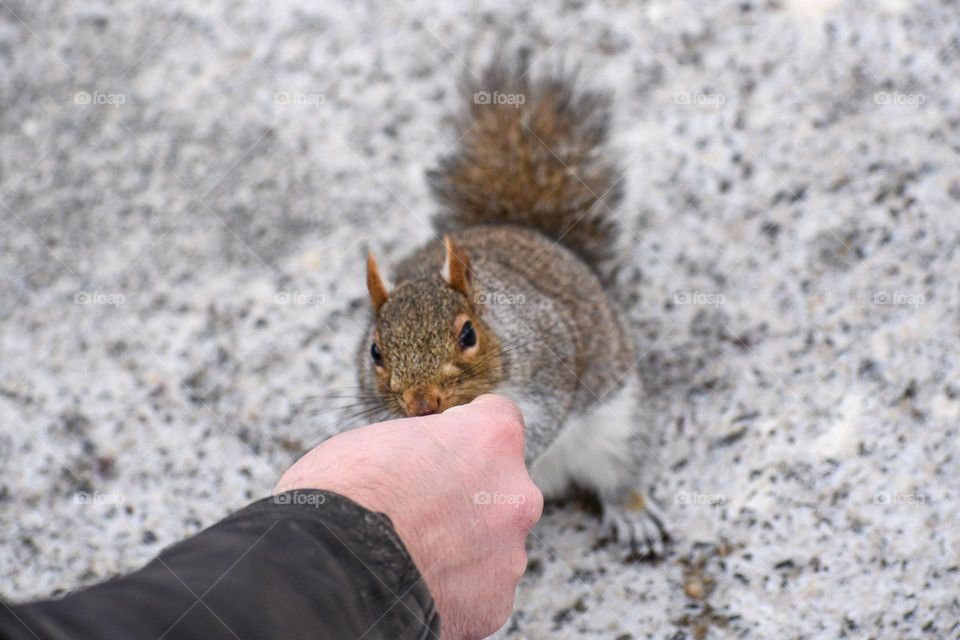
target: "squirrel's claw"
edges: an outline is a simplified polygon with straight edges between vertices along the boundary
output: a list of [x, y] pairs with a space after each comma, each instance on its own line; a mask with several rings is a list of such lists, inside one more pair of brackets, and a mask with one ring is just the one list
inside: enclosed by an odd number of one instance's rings
[[605, 535], [630, 549], [628, 560], [662, 558], [665, 554], [669, 537], [662, 512], [650, 499], [634, 493], [629, 501], [603, 501], [602, 506], [602, 528]]

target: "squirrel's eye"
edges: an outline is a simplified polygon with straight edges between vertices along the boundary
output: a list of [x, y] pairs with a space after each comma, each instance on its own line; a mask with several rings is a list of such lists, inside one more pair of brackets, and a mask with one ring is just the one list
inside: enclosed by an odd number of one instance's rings
[[465, 350], [476, 345], [477, 341], [477, 337], [476, 332], [470, 321], [466, 321], [461, 330], [458, 341], [461, 350]]
[[374, 363], [378, 367], [383, 367], [383, 358], [379, 348], [375, 342], [371, 346], [370, 353]]

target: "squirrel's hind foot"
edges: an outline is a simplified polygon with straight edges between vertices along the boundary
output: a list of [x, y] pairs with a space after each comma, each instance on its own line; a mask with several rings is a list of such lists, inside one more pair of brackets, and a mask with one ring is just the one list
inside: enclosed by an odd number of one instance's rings
[[659, 559], [665, 556], [669, 540], [669, 536], [662, 511], [647, 495], [634, 491], [628, 491], [616, 496], [601, 496], [602, 520], [601, 527], [603, 538], [613, 540], [629, 551], [626, 561]]

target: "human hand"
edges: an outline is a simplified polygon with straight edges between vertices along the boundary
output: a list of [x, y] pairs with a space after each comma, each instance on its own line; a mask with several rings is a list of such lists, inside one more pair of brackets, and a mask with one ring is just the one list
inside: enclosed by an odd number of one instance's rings
[[524, 423], [516, 404], [501, 396], [483, 395], [467, 405], [455, 406], [441, 414], [386, 422], [344, 432], [319, 445], [294, 464], [279, 481], [274, 492], [311, 488], [337, 492], [372, 510], [384, 513], [391, 519], [436, 602], [441, 617], [443, 638], [480, 638], [491, 634], [506, 622], [512, 610], [517, 582], [526, 569], [525, 538], [542, 513], [542, 495], [529, 477], [524, 461]]

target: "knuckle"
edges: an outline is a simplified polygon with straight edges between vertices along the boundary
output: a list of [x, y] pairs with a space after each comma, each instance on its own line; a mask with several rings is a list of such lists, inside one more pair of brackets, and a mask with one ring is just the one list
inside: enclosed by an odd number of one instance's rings
[[531, 482], [529, 488], [525, 494], [525, 498], [524, 503], [527, 509], [525, 514], [527, 522], [527, 528], [530, 529], [539, 521], [543, 513], [544, 499], [542, 492]]
[[492, 394], [483, 394], [473, 401], [482, 406], [498, 424], [511, 428], [518, 428], [522, 431], [523, 423], [523, 418], [522, 413], [518, 405], [512, 400], [504, 396]]
[[526, 571], [528, 564], [528, 559], [526, 551], [523, 545], [521, 545], [517, 554], [515, 554], [511, 564], [512, 573], [518, 580]]
[[497, 410], [491, 417], [491, 433], [496, 440], [512, 449], [518, 449], [522, 452], [524, 445], [524, 423], [519, 410], [514, 403], [507, 401], [498, 405]]
[[518, 406], [511, 400], [505, 397], [492, 394], [484, 394], [476, 398], [468, 405], [450, 408], [446, 413], [452, 416], [462, 411], [462, 416], [472, 424], [477, 426], [483, 442], [498, 451], [507, 451], [513, 453], [519, 450], [522, 454], [524, 443], [524, 424], [522, 414]]

